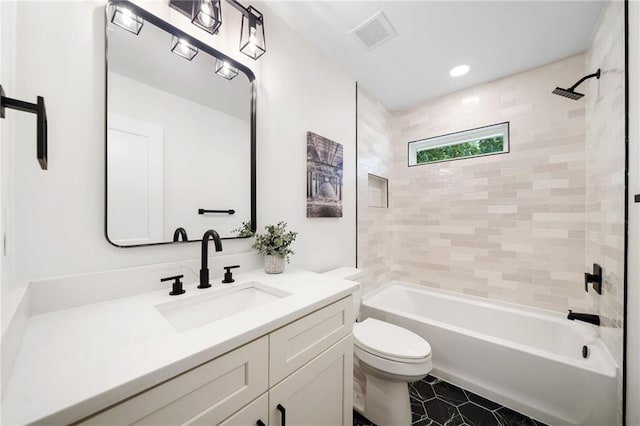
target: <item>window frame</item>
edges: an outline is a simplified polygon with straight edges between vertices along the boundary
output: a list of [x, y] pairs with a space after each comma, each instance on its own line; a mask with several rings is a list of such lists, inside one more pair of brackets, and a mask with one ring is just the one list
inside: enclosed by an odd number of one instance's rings
[[[510, 121], [488, 125], [447, 134], [416, 140], [408, 142], [408, 159], [408, 167], [412, 167], [444, 162], [475, 158], [508, 153], [510, 152]], [[439, 160], [420, 163], [417, 162], [417, 154], [421, 151], [448, 146], [457, 145], [481, 139], [492, 138], [490, 137], [503, 136], [503, 150], [490, 153]]]

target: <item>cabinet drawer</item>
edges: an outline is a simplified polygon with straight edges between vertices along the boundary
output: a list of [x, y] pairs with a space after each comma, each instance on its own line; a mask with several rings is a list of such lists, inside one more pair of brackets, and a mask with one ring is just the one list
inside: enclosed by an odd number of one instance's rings
[[160, 425], [199, 424], [198, 418], [207, 414], [207, 421], [211, 424], [217, 424], [267, 390], [268, 386], [268, 340], [266, 336], [257, 340], [191, 370], [106, 410], [80, 423], [84, 425]]
[[353, 307], [351, 295], [341, 300], [308, 315], [270, 334], [269, 339], [270, 360], [269, 385], [273, 386], [331, 346], [350, 333], [352, 329]]
[[269, 407], [268, 404], [269, 402], [268, 393], [266, 393], [220, 424], [219, 426], [257, 426], [258, 420], [262, 421], [264, 425], [268, 424]]

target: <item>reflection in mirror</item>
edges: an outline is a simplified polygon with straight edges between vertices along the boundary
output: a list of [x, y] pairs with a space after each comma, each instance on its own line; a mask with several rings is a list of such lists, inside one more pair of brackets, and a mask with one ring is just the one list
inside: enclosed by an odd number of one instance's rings
[[[207, 229], [216, 229], [222, 237], [235, 237], [234, 229], [240, 228], [243, 222], [251, 222], [256, 209], [252, 204], [252, 133], [253, 77], [238, 71], [236, 63], [222, 55], [218, 58], [196, 47], [193, 40], [176, 31], [171, 34], [147, 19], [137, 35], [109, 22], [106, 29], [107, 45], [107, 186], [106, 229], [108, 241], [120, 247], [183, 241], [186, 233], [189, 241], [199, 240]], [[125, 2], [118, 3], [126, 16], [136, 17], [141, 11]], [[162, 27], [172, 28], [163, 23]]]

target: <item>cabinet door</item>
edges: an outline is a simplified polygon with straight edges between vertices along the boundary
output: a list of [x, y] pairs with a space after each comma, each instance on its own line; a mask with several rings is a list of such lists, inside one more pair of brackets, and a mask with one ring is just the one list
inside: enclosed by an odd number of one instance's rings
[[268, 426], [268, 393], [264, 393], [264, 394], [223, 422], [218, 426], [260, 426], [259, 421], [262, 422], [262, 426]]
[[269, 385], [272, 387], [339, 341], [351, 332], [353, 324], [353, 304], [351, 295], [326, 307], [322, 308], [271, 333], [269, 337], [269, 351], [270, 355], [269, 376]]
[[[325, 426], [352, 425], [353, 365], [353, 345], [352, 334], [348, 335], [287, 378], [269, 391], [269, 426], [278, 426], [283, 424], [286, 416], [286, 425]], [[283, 407], [285, 412], [280, 411]]]

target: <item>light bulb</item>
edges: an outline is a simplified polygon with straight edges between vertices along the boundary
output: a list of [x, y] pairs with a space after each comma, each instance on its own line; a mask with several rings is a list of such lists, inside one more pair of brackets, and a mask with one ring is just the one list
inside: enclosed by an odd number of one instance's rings
[[184, 40], [180, 39], [178, 42], [178, 49], [183, 53], [187, 53], [189, 50], [189, 45]]
[[210, 0], [206, 0], [201, 2], [200, 8], [200, 12], [198, 15], [198, 19], [203, 26], [208, 27], [213, 26], [214, 22], [213, 18], [211, 17], [212, 13], [212, 6]]
[[247, 47], [251, 55], [255, 56], [256, 52], [257, 39], [255, 35], [256, 33], [256, 28], [251, 26], [250, 30], [249, 43]]
[[122, 23], [127, 26], [131, 26], [133, 23], [133, 14], [129, 9], [123, 8], [121, 9], [122, 17]]

